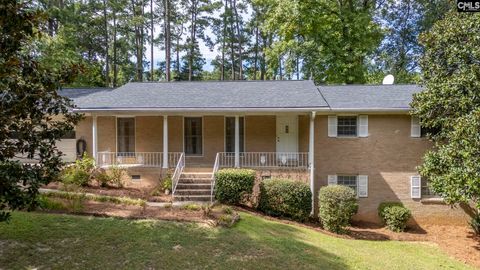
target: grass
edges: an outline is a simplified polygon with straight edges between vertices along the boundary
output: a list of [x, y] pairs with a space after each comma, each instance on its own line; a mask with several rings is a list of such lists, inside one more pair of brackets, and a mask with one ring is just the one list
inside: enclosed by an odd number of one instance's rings
[[429, 244], [390, 241], [371, 241], [343, 239], [330, 236], [305, 228], [271, 221], [245, 213], [241, 213], [242, 220], [231, 228], [211, 228], [201, 224], [146, 220], [132, 220], [38, 213], [14, 212], [10, 224], [0, 223], [0, 268], [11, 269], [35, 268], [42, 269], [145, 269], [149, 268], [162, 269], [270, 269], [274, 268], [289, 269], [470, 269], [463, 264], [448, 257], [436, 247]]
[[116, 204], [132, 205], [145, 206], [147, 201], [140, 199], [134, 199], [127, 197], [122, 197], [102, 195], [90, 194], [81, 193], [73, 192], [67, 192], [59, 191], [53, 192], [52, 191], [48, 192], [42, 193], [43, 196], [56, 198], [60, 198], [69, 200], [78, 199], [95, 201], [100, 202], [108, 202]]

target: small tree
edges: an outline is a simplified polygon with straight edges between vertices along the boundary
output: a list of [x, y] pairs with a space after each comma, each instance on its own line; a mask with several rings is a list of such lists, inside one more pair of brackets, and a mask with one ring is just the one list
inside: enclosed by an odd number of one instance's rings
[[423, 76], [424, 91], [415, 95], [412, 105], [414, 115], [419, 117], [422, 126], [430, 130], [430, 136], [435, 144], [434, 149], [426, 153], [423, 163], [419, 169], [422, 176], [427, 178], [430, 182], [434, 191], [442, 196], [448, 204], [463, 203], [476, 203], [477, 212], [480, 207], [480, 41], [480, 16], [476, 14], [466, 14], [451, 12], [442, 20], [437, 22], [431, 31], [422, 35], [420, 40], [425, 49], [425, 53], [421, 61]]
[[[37, 54], [33, 45], [40, 32], [43, 15], [27, 3], [14, 0], [7, 0], [2, 2], [0, 9], [0, 19], [1, 31], [0, 46], [1, 50], [0, 59], [0, 204], [0, 221], [9, 220], [10, 214], [7, 210], [26, 209], [35, 208], [39, 185], [48, 183], [57, 176], [61, 166], [61, 153], [55, 146], [55, 142], [69, 131], [73, 130], [74, 126], [80, 119], [79, 115], [71, 113], [72, 104], [69, 100], [58, 95], [57, 90], [62, 82], [66, 82], [72, 79], [76, 67], [64, 67], [62, 73], [46, 70], [36, 61]], [[19, 156], [37, 160], [35, 164], [25, 164], [18, 161]]]

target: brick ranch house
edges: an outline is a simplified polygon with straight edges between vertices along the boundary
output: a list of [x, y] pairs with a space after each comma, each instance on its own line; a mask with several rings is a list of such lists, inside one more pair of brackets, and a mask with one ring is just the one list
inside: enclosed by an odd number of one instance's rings
[[378, 223], [377, 207], [383, 201], [400, 201], [412, 211], [416, 223], [465, 223], [467, 217], [462, 209], [449, 207], [430, 191], [425, 180], [420, 178], [416, 169], [431, 144], [423, 135], [417, 119], [410, 117], [409, 112], [412, 95], [422, 90], [416, 85], [363, 85], [317, 86], [311, 81], [226, 81], [217, 82], [130, 83], [115, 89], [63, 89], [60, 94], [72, 99], [77, 107], [74, 111], [85, 114], [85, 119], [76, 127], [75, 134], [60, 142], [60, 147], [66, 154], [66, 158], [72, 160], [84, 149], [96, 159], [98, 166], [107, 167], [116, 164], [128, 168], [131, 179], [127, 185], [147, 188], [157, 185], [160, 178], [168, 172], [173, 174], [173, 196], [175, 200], [210, 200], [213, 188], [212, 172], [225, 167], [238, 167], [255, 169], [259, 178], [282, 177], [307, 182], [313, 191], [315, 202], [320, 187], [335, 184], [351, 186], [356, 191], [360, 207], [355, 219]]

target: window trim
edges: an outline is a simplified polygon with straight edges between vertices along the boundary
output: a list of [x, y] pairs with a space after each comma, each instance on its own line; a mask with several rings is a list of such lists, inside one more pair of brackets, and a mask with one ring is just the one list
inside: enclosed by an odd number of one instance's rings
[[[185, 157], [196, 157], [203, 158], [205, 154], [204, 142], [205, 136], [205, 125], [204, 116], [183, 116], [182, 119], [182, 142], [183, 148], [182, 152], [185, 153]], [[185, 118], [201, 118], [202, 132], [202, 151], [201, 155], [195, 154], [187, 154], [185, 150]]]
[[115, 149], [118, 156], [118, 141], [119, 143], [118, 136], [118, 119], [123, 118], [129, 118], [134, 120], [134, 135], [133, 133], [134, 139], [134, 152], [131, 153], [136, 153], [137, 145], [137, 140], [136, 142], [137, 137], [136, 134], [137, 136], [136, 128], [137, 130], [136, 117], [134, 116], [116, 116], [115, 119], [115, 129], [116, 133], [115, 140]]
[[[246, 152], [246, 117], [244, 116], [237, 116], [240, 118], [244, 117], [243, 118], [243, 151], [240, 151], [240, 153]], [[235, 116], [224, 116], [224, 125], [223, 129], [224, 135], [224, 152], [227, 153], [227, 148], [226, 144], [227, 140], [226, 128], [227, 124], [227, 118], [235, 118]], [[234, 153], [235, 151], [231, 152]]]
[[[337, 129], [336, 137], [339, 138], [359, 138], [359, 115], [357, 114], [338, 114], [340, 115], [336, 115], [337, 119], [337, 125], [336, 123]], [[340, 135], [338, 131], [339, 129], [339, 118], [342, 117], [355, 117], [356, 119], [356, 130], [355, 135]]]

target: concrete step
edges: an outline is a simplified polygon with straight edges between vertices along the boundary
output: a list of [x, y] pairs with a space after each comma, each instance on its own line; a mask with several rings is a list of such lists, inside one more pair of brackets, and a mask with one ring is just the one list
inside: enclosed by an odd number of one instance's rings
[[211, 196], [209, 195], [175, 195], [174, 198], [175, 201], [209, 201], [211, 200]]
[[183, 172], [180, 176], [180, 178], [194, 178], [207, 179], [211, 179], [212, 177], [212, 173], [204, 172]]
[[192, 195], [190, 196], [203, 195], [208, 195], [208, 197], [211, 193], [211, 189], [177, 189], [175, 192], [175, 196]]
[[180, 178], [178, 183], [181, 184], [179, 183], [185, 184], [189, 183], [202, 184], [211, 184], [211, 179], [193, 178]]
[[207, 189], [211, 188], [211, 183], [196, 183], [198, 182], [191, 183], [187, 183], [179, 182], [177, 185], [177, 190], [184, 189]]
[[183, 171], [186, 172], [191, 173], [189, 172], [198, 173], [202, 172], [205, 173], [212, 173], [213, 169], [213, 165], [212, 163], [212, 167], [198, 166], [199, 167], [193, 166], [191, 166], [185, 167]]

